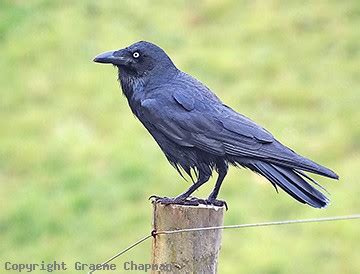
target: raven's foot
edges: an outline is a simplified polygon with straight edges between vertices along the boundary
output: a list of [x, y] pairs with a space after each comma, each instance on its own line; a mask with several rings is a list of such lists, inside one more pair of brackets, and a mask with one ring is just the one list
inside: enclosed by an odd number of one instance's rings
[[153, 195], [149, 197], [149, 200], [154, 200], [152, 201], [158, 202], [162, 204], [168, 205], [169, 204], [177, 204], [182, 205], [197, 206], [200, 204], [196, 199], [190, 198], [177, 197], [173, 198], [169, 197], [162, 197], [154, 195]]
[[228, 207], [226, 201], [214, 199], [210, 198], [204, 199], [193, 197], [188, 198], [193, 201], [195, 201], [199, 204], [206, 205], [211, 205], [219, 207], [225, 207], [226, 210], [228, 210]]
[[209, 198], [205, 200], [208, 203], [206, 204], [214, 205], [220, 207], [225, 207], [226, 211], [228, 210], [228, 206], [226, 202], [227, 201], [222, 200], [212, 199], [213, 198]]
[[148, 198], [156, 202], [158, 202], [164, 204], [177, 204], [182, 205], [197, 206], [201, 204], [202, 205], [212, 205], [216, 206], [221, 207], [225, 206], [226, 210], [228, 210], [228, 207], [226, 202], [222, 200], [210, 199], [202, 199], [194, 197], [182, 198], [181, 196], [173, 198], [165, 197], [161, 197], [154, 195], [153, 195]]

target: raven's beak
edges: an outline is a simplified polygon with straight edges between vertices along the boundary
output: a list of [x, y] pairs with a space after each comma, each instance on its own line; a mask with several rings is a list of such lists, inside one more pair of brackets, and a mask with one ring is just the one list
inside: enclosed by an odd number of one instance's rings
[[93, 61], [95, 62], [102, 63], [107, 63], [115, 65], [126, 65], [129, 61], [127, 57], [122, 56], [121, 51], [121, 50], [119, 51], [110, 51], [102, 53], [96, 56]]

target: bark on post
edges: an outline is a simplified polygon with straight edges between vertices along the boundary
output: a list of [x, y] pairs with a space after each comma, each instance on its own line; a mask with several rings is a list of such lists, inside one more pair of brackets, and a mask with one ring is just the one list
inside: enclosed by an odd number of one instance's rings
[[[222, 230], [208, 230], [204, 231], [185, 232], [173, 234], [157, 235], [153, 238], [152, 249], [152, 264], [158, 266], [171, 267], [171, 273], [217, 273], [217, 266], [221, 243], [221, 234]], [[197, 206], [171, 205], [165, 205], [153, 201], [153, 228], [155, 231], [176, 230], [190, 228], [219, 226], [223, 225], [224, 207], [210, 206], [201, 205]], [[152, 270], [152, 273], [163, 273], [163, 271]]]

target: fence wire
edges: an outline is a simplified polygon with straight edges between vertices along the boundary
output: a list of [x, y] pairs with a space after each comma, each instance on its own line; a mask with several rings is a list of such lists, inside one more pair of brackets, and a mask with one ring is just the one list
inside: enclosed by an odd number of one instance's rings
[[[167, 235], [179, 233], [196, 232], [200, 231], [213, 230], [237, 229], [257, 227], [275, 226], [284, 225], [294, 224], [313, 223], [327, 222], [334, 221], [349, 220], [360, 219], [360, 214], [353, 214], [353, 215], [318, 218], [306, 219], [285, 220], [281, 221], [264, 222], [258, 223], [247, 224], [227, 225], [223, 226], [203, 227], [192, 228], [175, 230], [167, 231], [154, 231], [138, 240], [129, 246], [113, 256], [101, 264], [102, 267], [107, 264], [126, 253], [130, 250], [152, 237], [156, 237], [158, 235]], [[96, 270], [87, 273], [90, 274], [96, 272]]]

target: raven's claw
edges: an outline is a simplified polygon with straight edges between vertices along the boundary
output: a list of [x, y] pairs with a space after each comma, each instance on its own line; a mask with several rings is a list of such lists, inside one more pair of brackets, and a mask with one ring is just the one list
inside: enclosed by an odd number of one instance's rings
[[148, 199], [148, 200], [152, 200], [157, 201], [157, 200], [162, 198], [162, 197], [155, 195], [151, 195]]

